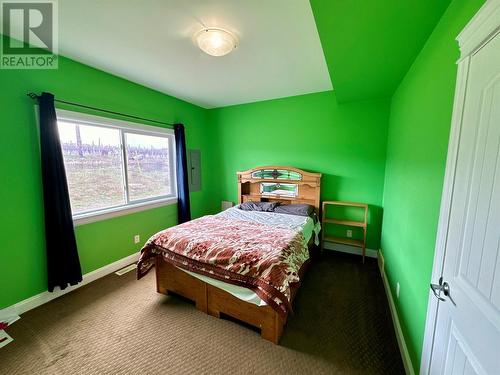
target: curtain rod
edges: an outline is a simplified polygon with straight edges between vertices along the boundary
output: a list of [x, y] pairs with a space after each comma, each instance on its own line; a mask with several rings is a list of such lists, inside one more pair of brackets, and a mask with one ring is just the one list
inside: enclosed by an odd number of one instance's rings
[[[110, 114], [116, 115], [133, 119], [146, 121], [152, 123], [160, 124], [172, 127], [175, 125], [170, 123], [150, 119], [142, 117], [114, 111], [109, 110], [90, 106], [73, 102], [58, 99], [54, 99], [55, 102], [61, 103], [72, 106], [79, 107], [92, 110]], [[27, 96], [34, 100], [38, 100], [41, 96], [32, 92], [28, 92]]]

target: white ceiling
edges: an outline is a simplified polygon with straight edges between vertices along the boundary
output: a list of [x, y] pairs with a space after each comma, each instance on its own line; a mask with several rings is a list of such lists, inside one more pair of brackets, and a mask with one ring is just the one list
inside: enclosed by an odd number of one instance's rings
[[[59, 51], [62, 55], [207, 108], [217, 107], [322, 91], [331, 90], [332, 86], [309, 0], [131, 0], [65, 0], [59, 2]], [[237, 49], [225, 57], [212, 57], [199, 50], [193, 40], [193, 35], [204, 26], [226, 28], [238, 36], [240, 42]]]

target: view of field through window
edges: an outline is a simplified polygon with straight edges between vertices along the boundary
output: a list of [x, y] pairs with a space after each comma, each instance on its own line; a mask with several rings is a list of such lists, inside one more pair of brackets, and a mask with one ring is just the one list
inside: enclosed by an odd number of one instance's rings
[[166, 138], [132, 133], [125, 133], [129, 194], [130, 200], [136, 200], [160, 196], [164, 196], [170, 194], [170, 185], [169, 183], [170, 175], [168, 159], [168, 139]]
[[71, 203], [73, 214], [118, 206], [128, 203], [126, 199], [125, 180], [124, 173], [127, 168], [129, 198], [129, 202], [171, 194], [170, 181], [168, 139], [164, 137], [132, 133], [123, 130], [124, 134], [126, 155], [126, 166], [124, 163], [121, 148], [121, 133], [119, 129], [60, 121], [58, 121], [59, 136], [61, 141]]

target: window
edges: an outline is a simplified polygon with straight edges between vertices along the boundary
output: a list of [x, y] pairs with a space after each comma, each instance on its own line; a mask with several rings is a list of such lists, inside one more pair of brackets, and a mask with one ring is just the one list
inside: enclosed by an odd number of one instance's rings
[[175, 200], [174, 136], [172, 130], [66, 111], [57, 110], [58, 128], [63, 154], [72, 209], [74, 219], [107, 214], [111, 212], [126, 211], [140, 207]]

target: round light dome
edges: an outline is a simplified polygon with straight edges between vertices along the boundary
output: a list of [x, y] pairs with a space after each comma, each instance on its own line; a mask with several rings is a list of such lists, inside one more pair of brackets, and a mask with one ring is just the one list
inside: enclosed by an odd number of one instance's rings
[[218, 57], [223, 56], [229, 53], [236, 48], [238, 42], [236, 37], [227, 31], [219, 28], [205, 28], [199, 32], [196, 36], [196, 40], [198, 45], [201, 50], [210, 55]]

